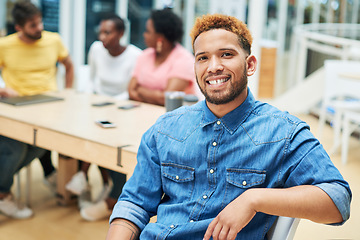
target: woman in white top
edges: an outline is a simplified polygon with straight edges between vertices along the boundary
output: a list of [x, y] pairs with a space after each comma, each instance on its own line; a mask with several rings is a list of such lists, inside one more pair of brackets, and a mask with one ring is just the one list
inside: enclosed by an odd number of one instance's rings
[[[100, 24], [99, 41], [96, 41], [91, 45], [89, 53], [89, 61], [93, 91], [98, 94], [113, 96], [117, 100], [121, 100], [128, 99], [128, 84], [131, 78], [137, 57], [141, 54], [141, 50], [133, 45], [124, 46], [120, 44], [120, 40], [124, 33], [125, 29], [124, 22], [120, 17], [113, 15], [102, 20]], [[66, 189], [79, 196], [79, 202], [81, 209], [81, 216], [86, 220], [93, 221], [108, 218], [121, 192], [122, 187], [126, 180], [126, 175], [112, 171], [106, 169], [100, 168], [103, 179], [104, 187], [97, 200], [92, 204], [82, 207], [82, 196], [89, 196], [89, 186], [87, 174], [90, 164], [85, 162], [81, 162], [80, 171], [74, 175], [70, 181], [66, 186]], [[108, 177], [109, 175], [112, 181], [109, 181]]]
[[99, 41], [95, 41], [90, 48], [88, 57], [88, 61], [90, 68], [90, 77], [92, 81], [94, 93], [113, 96], [117, 99], [128, 99], [128, 93], [127, 89], [137, 58], [142, 50], [133, 45], [124, 46], [120, 44], [120, 40], [124, 33], [124, 23], [120, 17], [113, 16], [102, 20], [100, 26]]

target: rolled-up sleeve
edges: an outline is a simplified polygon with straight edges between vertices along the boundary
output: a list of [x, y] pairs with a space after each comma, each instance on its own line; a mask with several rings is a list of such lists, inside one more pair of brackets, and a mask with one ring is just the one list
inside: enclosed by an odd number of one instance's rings
[[138, 206], [130, 202], [126, 201], [118, 201], [114, 207], [113, 211], [110, 217], [109, 223], [110, 223], [115, 219], [120, 217], [122, 218], [130, 221], [139, 227], [141, 231], [146, 225], [149, 221], [150, 216], [148, 214], [145, 210]]
[[349, 219], [350, 215], [350, 209], [351, 195], [348, 190], [348, 189], [341, 185], [337, 183], [323, 183], [316, 185], [318, 187], [328, 194], [328, 195], [332, 200], [338, 209], [342, 216], [343, 222], [339, 223], [331, 224], [329, 225], [341, 225], [346, 222], [345, 221]]
[[326, 151], [320, 143], [312, 134], [306, 124], [302, 123], [295, 130], [288, 149], [288, 157], [286, 162], [292, 166], [287, 169], [288, 170], [285, 186], [289, 187], [301, 185], [311, 185], [316, 186], [323, 190], [332, 200], [338, 209], [342, 216], [343, 222], [331, 224], [329, 225], [342, 225], [350, 216], [350, 204], [352, 196], [349, 184], [344, 179], [340, 172], [334, 165]]

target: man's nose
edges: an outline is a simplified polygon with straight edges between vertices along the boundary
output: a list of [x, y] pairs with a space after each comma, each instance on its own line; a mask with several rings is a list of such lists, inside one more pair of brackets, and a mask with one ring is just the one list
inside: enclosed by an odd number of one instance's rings
[[42, 21], [41, 23], [38, 24], [37, 27], [39, 31], [43, 31], [44, 30], [44, 26]]
[[219, 71], [222, 71], [223, 70], [223, 66], [221, 60], [216, 57], [212, 57], [209, 62], [208, 68], [208, 72], [212, 72], [215, 73]]

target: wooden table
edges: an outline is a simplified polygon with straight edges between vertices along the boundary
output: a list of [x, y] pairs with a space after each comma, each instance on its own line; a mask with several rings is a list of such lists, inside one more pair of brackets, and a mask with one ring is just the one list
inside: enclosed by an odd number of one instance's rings
[[[131, 101], [116, 101], [110, 97], [81, 93], [77, 93], [71, 90], [48, 94], [63, 97], [63, 101], [52, 102], [20, 106], [16, 106], [0, 103], [0, 134], [20, 141], [54, 151], [59, 152], [58, 187], [58, 193], [66, 204], [70, 197], [64, 187], [66, 183], [77, 170], [77, 161], [65, 161], [69, 158], [81, 160], [123, 173], [129, 177], [132, 173], [136, 164], [136, 153], [143, 133], [153, 124], [159, 116], [165, 113], [165, 108], [149, 104], [141, 103], [139, 107], [127, 110], [123, 110], [116, 108]], [[95, 120], [107, 120], [116, 124], [117, 128], [105, 129], [95, 124]], [[101, 107], [95, 107], [90, 105], [104, 101], [115, 102], [115, 104]]]

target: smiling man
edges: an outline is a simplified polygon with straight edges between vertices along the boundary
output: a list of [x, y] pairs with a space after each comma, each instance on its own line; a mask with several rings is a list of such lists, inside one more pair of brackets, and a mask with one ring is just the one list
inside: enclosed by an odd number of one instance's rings
[[[108, 239], [162, 239], [250, 239], [266, 239], [266, 235], [277, 216], [284, 216], [309, 219], [316, 222], [330, 224], [342, 224], [349, 218], [350, 212], [351, 191], [348, 184], [342, 177], [317, 139], [310, 133], [308, 124], [267, 104], [255, 100], [247, 84], [247, 77], [253, 75], [256, 70], [257, 60], [251, 53], [252, 38], [245, 24], [233, 17], [216, 14], [198, 18], [191, 33], [195, 58], [195, 72], [198, 84], [206, 99], [193, 106], [180, 108], [161, 117], [154, 126], [144, 134], [138, 153], [138, 163], [133, 175], [126, 184], [110, 219]], [[150, 216], [157, 215], [157, 223], [149, 223]]]

